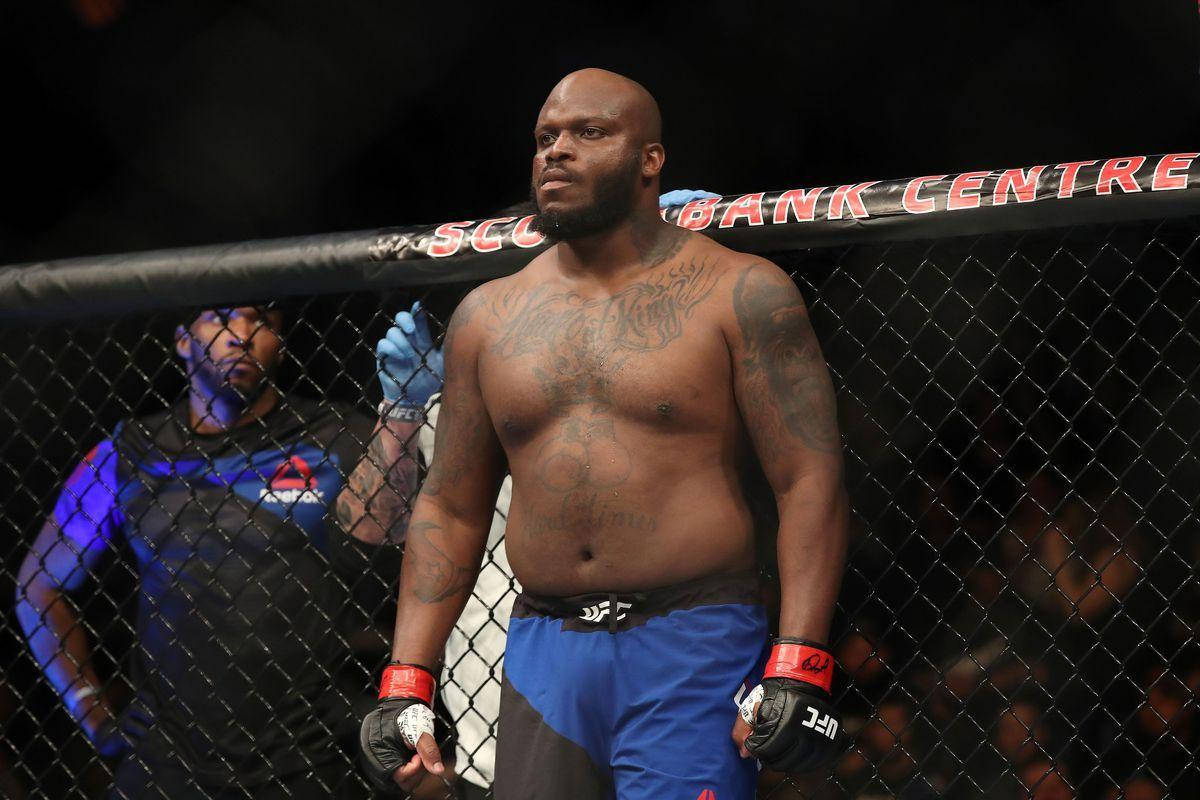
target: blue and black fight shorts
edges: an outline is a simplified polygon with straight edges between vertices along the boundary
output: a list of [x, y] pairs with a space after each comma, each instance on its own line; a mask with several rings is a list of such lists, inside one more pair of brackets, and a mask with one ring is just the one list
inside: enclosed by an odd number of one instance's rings
[[499, 800], [748, 800], [755, 796], [757, 761], [741, 758], [731, 738], [739, 698], [760, 679], [767, 642], [767, 623], [757, 578], [753, 573], [709, 578], [642, 593], [606, 593], [552, 599], [523, 593], [514, 602], [505, 657], [497, 747], [495, 797]]

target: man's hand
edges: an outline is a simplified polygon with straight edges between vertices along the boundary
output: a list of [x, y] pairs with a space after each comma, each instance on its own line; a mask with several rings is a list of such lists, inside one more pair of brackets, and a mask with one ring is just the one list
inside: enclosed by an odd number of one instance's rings
[[[83, 724], [83, 730], [100, 756], [105, 759], [117, 759], [124, 755], [130, 748], [130, 742], [116, 721], [110, 716], [106, 716], [98, 722], [90, 722]], [[93, 713], [92, 717], [98, 716]]]
[[440, 776], [446, 773], [435, 739], [432, 706], [434, 678], [430, 671], [418, 665], [392, 664], [385, 671], [381, 684], [379, 705], [365, 717], [360, 732], [360, 757], [368, 778], [381, 790], [394, 792], [398, 786], [406, 791], [414, 790], [427, 772]]
[[395, 318], [395, 325], [389, 329], [384, 339], [379, 340], [376, 350], [378, 372], [383, 391], [385, 408], [398, 407], [422, 410], [431, 396], [442, 390], [444, 372], [442, 351], [434, 346], [426, 314], [419, 301], [414, 303], [410, 312], [400, 311]]
[[761, 684], [753, 689], [743, 701], [732, 735], [743, 757], [756, 756], [767, 769], [789, 773], [803, 773], [826, 766], [839, 755], [840, 714], [831, 702], [833, 658], [822, 646], [796, 639], [777, 639]]
[[695, 200], [717, 198], [722, 196], [705, 190], [691, 189], [678, 189], [661, 194], [659, 200], [659, 205], [660, 209], [684, 205]]
[[146, 736], [152, 723], [152, 715], [136, 699], [115, 717], [111, 711], [111, 704], [97, 694], [95, 703], [89, 707], [80, 720], [80, 726], [101, 757], [107, 759], [116, 759], [122, 756], [139, 740]]

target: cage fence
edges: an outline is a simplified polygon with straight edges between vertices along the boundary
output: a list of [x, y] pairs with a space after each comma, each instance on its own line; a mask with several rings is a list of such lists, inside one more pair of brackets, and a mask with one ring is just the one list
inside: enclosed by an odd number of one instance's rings
[[[806, 776], [760, 775], [760, 797], [1194, 797], [1200, 795], [1197, 535], [1200, 330], [1200, 216], [1159, 216], [1129, 221], [761, 250], [792, 275], [805, 296], [837, 389], [854, 523], [851, 548], [831, 640], [840, 668], [833, 693], [845, 715], [848, 749], [830, 770]], [[179, 498], [169, 480], [142, 484], [137, 516], [125, 515], [94, 559], [75, 541], [76, 574], [62, 583], [106, 697], [126, 716], [144, 705], [145, 727], [113, 758], [84, 733], [29, 652], [37, 618], [17, 613], [47, 566], [29, 553], [79, 460], [119, 428], [150, 440], [178, 414], [187, 388], [174, 337], [198, 309], [164, 302], [164, 309], [7, 326], [0, 350], [0, 514], [7, 532], [0, 583], [8, 602], [0, 629], [0, 792], [12, 797], [100, 797], [113, 785], [133, 797], [241, 796], [212, 788], [233, 782], [244, 796], [372, 797], [356, 765], [357, 725], [387, 659], [394, 606], [394, 564], [378, 552], [348, 566], [330, 553], [326, 531], [295, 542], [264, 521], [235, 483], [272, 481], [261, 469]], [[315, 419], [351, 453], [365, 448], [380, 397], [373, 349], [398, 312], [420, 299], [439, 338], [452, 310], [478, 280], [445, 284], [305, 295], [284, 302], [283, 363], [273, 380], [299, 420]], [[439, 735], [462, 780], [483, 788], [490, 782], [505, 621], [515, 590], [500, 537], [492, 538], [473, 603], [453, 633], [442, 672]], [[314, 431], [264, 426], [200, 468], [207, 480], [219, 458], [249, 459], [260, 450], [286, 454]], [[279, 707], [262, 686], [291, 679], [306, 674], [302, 707]], [[312, 525], [302, 526], [298, 507], [281, 516], [291, 527], [315, 532], [335, 523], [329, 498]], [[764, 578], [771, 581], [769, 512], [761, 522]], [[466, 797], [461, 783], [425, 787], [423, 797]], [[346, 476], [353, 458], [333, 465]]]

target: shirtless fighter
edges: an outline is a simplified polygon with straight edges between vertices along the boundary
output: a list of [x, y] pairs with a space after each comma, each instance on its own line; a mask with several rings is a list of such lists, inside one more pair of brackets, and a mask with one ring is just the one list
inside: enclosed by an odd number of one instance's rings
[[[613, 73], [592, 69], [569, 74], [554, 88], [537, 118], [532, 176], [540, 229], [556, 243], [522, 270], [473, 290], [454, 313], [445, 341], [445, 384], [433, 463], [413, 512], [403, 566], [392, 665], [385, 670], [379, 704], [362, 725], [363, 764], [378, 785], [412, 785], [426, 769], [440, 775], [445, 769], [429, 730], [435, 664], [475, 581], [501, 480], [509, 469], [514, 490], [507, 530], [508, 559], [524, 590], [513, 606], [504, 669], [495, 789], [498, 800], [752, 798], [757, 774], [751, 754], [773, 769], [800, 773], [825, 764], [835, 756], [839, 717], [829, 695], [834, 664], [825, 643], [843, 566], [848, 515], [833, 389], [800, 294], [780, 268], [664, 222], [658, 212], [659, 176], [665, 160], [657, 103], [641, 85]], [[740, 717], [732, 699], [744, 681], [751, 685], [769, 633], [755, 575], [754, 527], [741, 483], [742, 466], [756, 454], [778, 500], [782, 613], [764, 677]]]

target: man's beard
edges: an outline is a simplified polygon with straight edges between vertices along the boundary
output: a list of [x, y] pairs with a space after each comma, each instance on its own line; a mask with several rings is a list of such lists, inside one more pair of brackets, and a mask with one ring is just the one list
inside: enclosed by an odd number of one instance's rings
[[[624, 165], [607, 174], [598, 175], [594, 180], [595, 189], [592, 203], [586, 207], [560, 211], [544, 211], [539, 208], [530, 225], [531, 230], [540, 232], [553, 241], [568, 241], [593, 235], [610, 229], [629, 217], [634, 206], [634, 188], [641, 166], [639, 153]], [[537, 203], [536, 190], [534, 186], [532, 199]]]
[[208, 410], [214, 417], [222, 419], [229, 416], [239, 416], [251, 407], [272, 384], [275, 372], [274, 365], [263, 364], [261, 373], [257, 381], [250, 384], [240, 383], [236, 384], [230, 380], [227, 369], [203, 357], [199, 357], [194, 362], [194, 378], [198, 379], [199, 387], [193, 386], [193, 391], [199, 388]]

